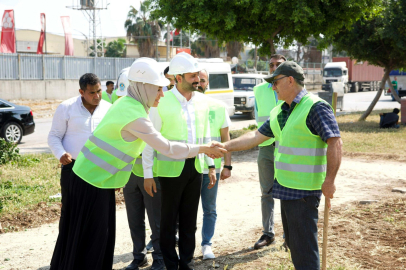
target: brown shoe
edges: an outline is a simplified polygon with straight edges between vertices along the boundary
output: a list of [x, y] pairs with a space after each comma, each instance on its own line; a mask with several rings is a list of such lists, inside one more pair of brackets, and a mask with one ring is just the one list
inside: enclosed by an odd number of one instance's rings
[[271, 244], [275, 241], [275, 239], [273, 236], [272, 238], [267, 235], [262, 235], [260, 239], [255, 243], [254, 248], [255, 249], [260, 249]]

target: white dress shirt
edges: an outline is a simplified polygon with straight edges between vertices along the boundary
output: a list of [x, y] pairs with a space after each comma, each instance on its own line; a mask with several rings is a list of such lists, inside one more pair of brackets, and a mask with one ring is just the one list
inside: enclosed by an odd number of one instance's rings
[[102, 99], [92, 114], [84, 107], [81, 96], [77, 96], [64, 101], [58, 106], [54, 115], [51, 129], [48, 136], [48, 144], [53, 154], [58, 160], [66, 153], [71, 154], [72, 158], [76, 159], [80, 151], [90, 136], [104, 117], [111, 105], [111, 104]]
[[[183, 114], [185, 115], [188, 129], [188, 144], [196, 144], [196, 135], [195, 118], [195, 114], [194, 103], [196, 99], [201, 99], [205, 98], [202, 94], [196, 91], [192, 93], [192, 97], [189, 101], [177, 90], [176, 85], [170, 90], [174, 94], [180, 103], [182, 108]], [[147, 144], [142, 154], [142, 158], [144, 174], [144, 179], [151, 178], [153, 177], [153, 170], [152, 170], [154, 158], [153, 157], [153, 153], [154, 149], [149, 145]], [[150, 110], [149, 117], [153, 125], [157, 131], [161, 131], [162, 125], [162, 120], [158, 112], [157, 108], [151, 108]], [[214, 160], [206, 156], [205, 157], [206, 163], [209, 165], [214, 165]], [[205, 137], [210, 138], [210, 126], [208, 121]]]

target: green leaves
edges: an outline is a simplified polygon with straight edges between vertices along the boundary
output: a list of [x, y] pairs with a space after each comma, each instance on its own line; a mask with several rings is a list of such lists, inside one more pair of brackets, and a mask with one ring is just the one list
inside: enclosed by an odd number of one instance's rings
[[275, 43], [282, 42], [281, 45], [288, 46], [295, 40], [305, 44], [310, 36], [317, 36], [321, 33], [327, 35], [351, 24], [362, 15], [365, 10], [372, 7], [377, 0], [325, 0], [321, 1], [315, 0], [279, 0], [275, 1], [263, 0], [240, 0], [236, 1], [216, 0], [151, 0], [158, 9], [154, 12], [154, 16], [169, 19], [175, 18], [175, 27], [183, 29], [187, 28], [193, 31], [199, 31], [218, 38], [220, 42], [224, 41], [239, 40], [265, 46], [270, 42]]
[[15, 162], [19, 160], [20, 158], [19, 150], [16, 143], [7, 142], [7, 141], [2, 138], [0, 138], [0, 165], [2, 165], [11, 162]]

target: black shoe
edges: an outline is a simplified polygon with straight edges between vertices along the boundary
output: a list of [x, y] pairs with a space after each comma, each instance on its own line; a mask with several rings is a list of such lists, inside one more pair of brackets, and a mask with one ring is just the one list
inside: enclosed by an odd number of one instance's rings
[[141, 267], [148, 264], [148, 261], [146, 255], [143, 260], [140, 260], [134, 259], [131, 264], [126, 267], [125, 270], [138, 270], [140, 266]]
[[273, 236], [272, 238], [267, 235], [262, 235], [260, 239], [255, 243], [254, 248], [255, 249], [260, 249], [271, 244], [275, 241], [275, 239]]
[[146, 246], [146, 249], [148, 253], [152, 253], [154, 250], [151, 239]]
[[150, 270], [162, 270], [166, 269], [165, 267], [164, 260], [162, 259], [154, 259], [152, 265], [152, 266]]

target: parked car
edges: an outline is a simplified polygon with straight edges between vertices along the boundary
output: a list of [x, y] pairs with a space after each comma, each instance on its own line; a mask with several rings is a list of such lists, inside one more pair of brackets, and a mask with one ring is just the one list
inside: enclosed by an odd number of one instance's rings
[[246, 115], [251, 119], [255, 119], [255, 98], [253, 88], [257, 85], [265, 82], [263, 78], [267, 76], [259, 74], [234, 74], [232, 75], [234, 90], [234, 106], [236, 112], [241, 112]]
[[33, 133], [35, 128], [35, 122], [34, 124], [33, 114], [30, 108], [26, 106], [21, 106], [17, 105], [5, 100], [0, 99], [0, 137], [4, 139], [9, 142], [19, 143], [21, 141], [22, 137]]

